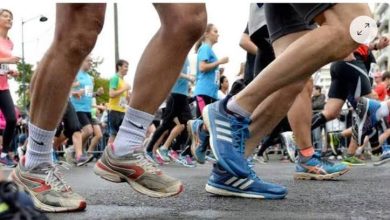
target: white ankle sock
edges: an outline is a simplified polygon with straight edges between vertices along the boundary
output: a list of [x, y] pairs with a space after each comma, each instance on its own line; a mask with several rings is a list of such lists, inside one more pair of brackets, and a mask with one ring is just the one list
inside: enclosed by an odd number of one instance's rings
[[41, 129], [30, 123], [29, 124], [29, 133], [27, 149], [26, 156], [26, 160], [25, 167], [28, 169], [33, 168], [40, 164], [45, 163], [52, 163], [52, 142], [55, 134], [55, 130], [53, 131], [49, 131]]
[[251, 116], [251, 113], [242, 108], [236, 101], [234, 96], [228, 101], [227, 105], [227, 109], [232, 112], [237, 114], [243, 117], [248, 118]]
[[126, 113], [121, 126], [113, 144], [114, 148], [114, 154], [117, 156], [122, 156], [132, 152], [135, 150], [142, 149], [146, 133], [149, 126], [153, 120], [154, 116], [148, 113], [137, 110], [129, 107]]

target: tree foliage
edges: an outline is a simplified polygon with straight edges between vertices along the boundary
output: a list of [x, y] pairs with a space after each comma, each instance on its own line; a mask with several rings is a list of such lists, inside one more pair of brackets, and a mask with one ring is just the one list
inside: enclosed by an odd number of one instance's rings
[[[19, 70], [20, 76], [14, 79], [19, 85], [17, 92], [18, 98], [16, 102], [18, 107], [22, 108], [29, 103], [29, 87], [34, 70], [34, 65], [27, 63], [23, 64], [18, 62], [17, 67], [18, 72]], [[95, 91], [102, 86], [104, 90], [104, 94], [96, 98], [98, 104], [108, 102], [109, 97], [108, 92], [109, 94], [109, 80], [101, 77], [100, 73], [97, 69], [104, 61], [104, 59], [100, 57], [94, 57], [91, 69], [87, 72], [94, 78], [94, 89]], [[24, 94], [26, 97], [24, 102], [23, 100]], [[23, 84], [23, 76], [25, 77]]]
[[[28, 102], [29, 91], [28, 91], [31, 79], [34, 71], [33, 70], [33, 65], [28, 63], [22, 64], [24, 63], [18, 63], [17, 65], [17, 69], [19, 73], [19, 77], [15, 77], [15, 81], [19, 83], [19, 86], [16, 92], [18, 96], [18, 100], [16, 102], [18, 107], [21, 108], [25, 107], [29, 101]], [[23, 78], [24, 75], [24, 80]]]
[[106, 103], [108, 102], [109, 98], [109, 80], [104, 78], [102, 78], [100, 77], [101, 73], [97, 71], [98, 66], [102, 64], [104, 61], [104, 59], [100, 57], [95, 57], [97, 58], [93, 58], [92, 66], [90, 70], [88, 72], [94, 79], [94, 91], [95, 91], [101, 87], [104, 89], [104, 94], [98, 97], [97, 98], [97, 104]]

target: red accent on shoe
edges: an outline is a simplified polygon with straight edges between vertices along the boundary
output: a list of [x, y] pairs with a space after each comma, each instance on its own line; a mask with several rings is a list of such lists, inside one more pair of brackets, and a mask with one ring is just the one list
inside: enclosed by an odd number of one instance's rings
[[[145, 173], [145, 171], [141, 168], [138, 166], [132, 165], [128, 166], [114, 165], [117, 167], [135, 171], [136, 172], [128, 176], [130, 178], [135, 180], [136, 179], [137, 179]], [[110, 169], [105, 165], [99, 161], [98, 161], [96, 165], [100, 168], [103, 169], [108, 172], [112, 172], [114, 171]]]
[[82, 201], [81, 203], [80, 201], [80, 204], [77, 210], [75, 211], [81, 211], [85, 209], [87, 205], [86, 201]]

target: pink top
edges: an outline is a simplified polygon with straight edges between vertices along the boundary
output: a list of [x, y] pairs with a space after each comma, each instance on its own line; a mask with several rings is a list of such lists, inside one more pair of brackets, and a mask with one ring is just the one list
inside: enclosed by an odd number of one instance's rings
[[[13, 44], [11, 40], [10, 39], [6, 39], [0, 38], [0, 58], [4, 58], [11, 57], [12, 55]], [[8, 75], [6, 74], [2, 74], [2, 72], [4, 72], [8, 70], [8, 64], [0, 64], [0, 90], [7, 90], [9, 89], [8, 80]]]

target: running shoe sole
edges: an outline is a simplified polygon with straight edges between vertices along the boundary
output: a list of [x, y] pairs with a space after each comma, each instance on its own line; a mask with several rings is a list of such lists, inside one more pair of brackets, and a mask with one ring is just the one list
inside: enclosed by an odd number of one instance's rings
[[147, 196], [155, 198], [162, 198], [174, 196], [180, 194], [184, 189], [183, 185], [180, 181], [177, 185], [170, 186], [174, 188], [179, 187], [179, 190], [175, 192], [170, 193], [166, 193], [158, 192], [151, 190], [139, 184], [131, 179], [120, 173], [113, 170], [102, 163], [99, 160], [94, 167], [94, 173], [104, 179], [113, 182], [117, 183], [126, 182], [136, 191]]
[[373, 164], [375, 166], [379, 166], [384, 164], [388, 162], [390, 162], [390, 158], [389, 158], [382, 160], [378, 161]]
[[348, 168], [342, 171], [338, 172], [337, 172], [330, 174], [321, 175], [309, 173], [295, 173], [294, 175], [294, 179], [297, 180], [332, 180], [350, 171], [350, 168]]
[[351, 166], [364, 166], [367, 164], [365, 163], [358, 164], [346, 162], [345, 161], [341, 161], [341, 163]]
[[61, 212], [80, 211], [84, 210], [87, 206], [86, 202], [81, 202], [79, 206], [79, 207], [70, 208], [68, 207], [56, 207], [44, 204], [35, 197], [34, 192], [30, 190], [20, 181], [18, 179], [15, 174], [15, 171], [12, 171], [11, 176], [10, 174], [9, 180], [14, 181], [17, 185], [20, 191], [25, 190], [30, 196], [33, 201], [35, 207], [40, 210], [44, 212], [58, 213]]
[[179, 164], [184, 166], [185, 167], [190, 168], [194, 168], [197, 166], [193, 164], [191, 165], [192, 164], [183, 163], [179, 161], [180, 162], [176, 162]]
[[285, 198], [287, 194], [275, 196], [276, 195], [266, 195], [254, 194], [242, 192], [234, 192], [215, 186], [208, 184], [207, 183], [205, 188], [206, 192], [216, 195], [222, 196], [233, 197], [251, 198], [254, 199], [281, 199]]
[[95, 157], [91, 156], [93, 157], [90, 157], [85, 161], [78, 163], [76, 163], [77, 168], [78, 167], [88, 164], [86, 163], [90, 163], [93, 159]]

